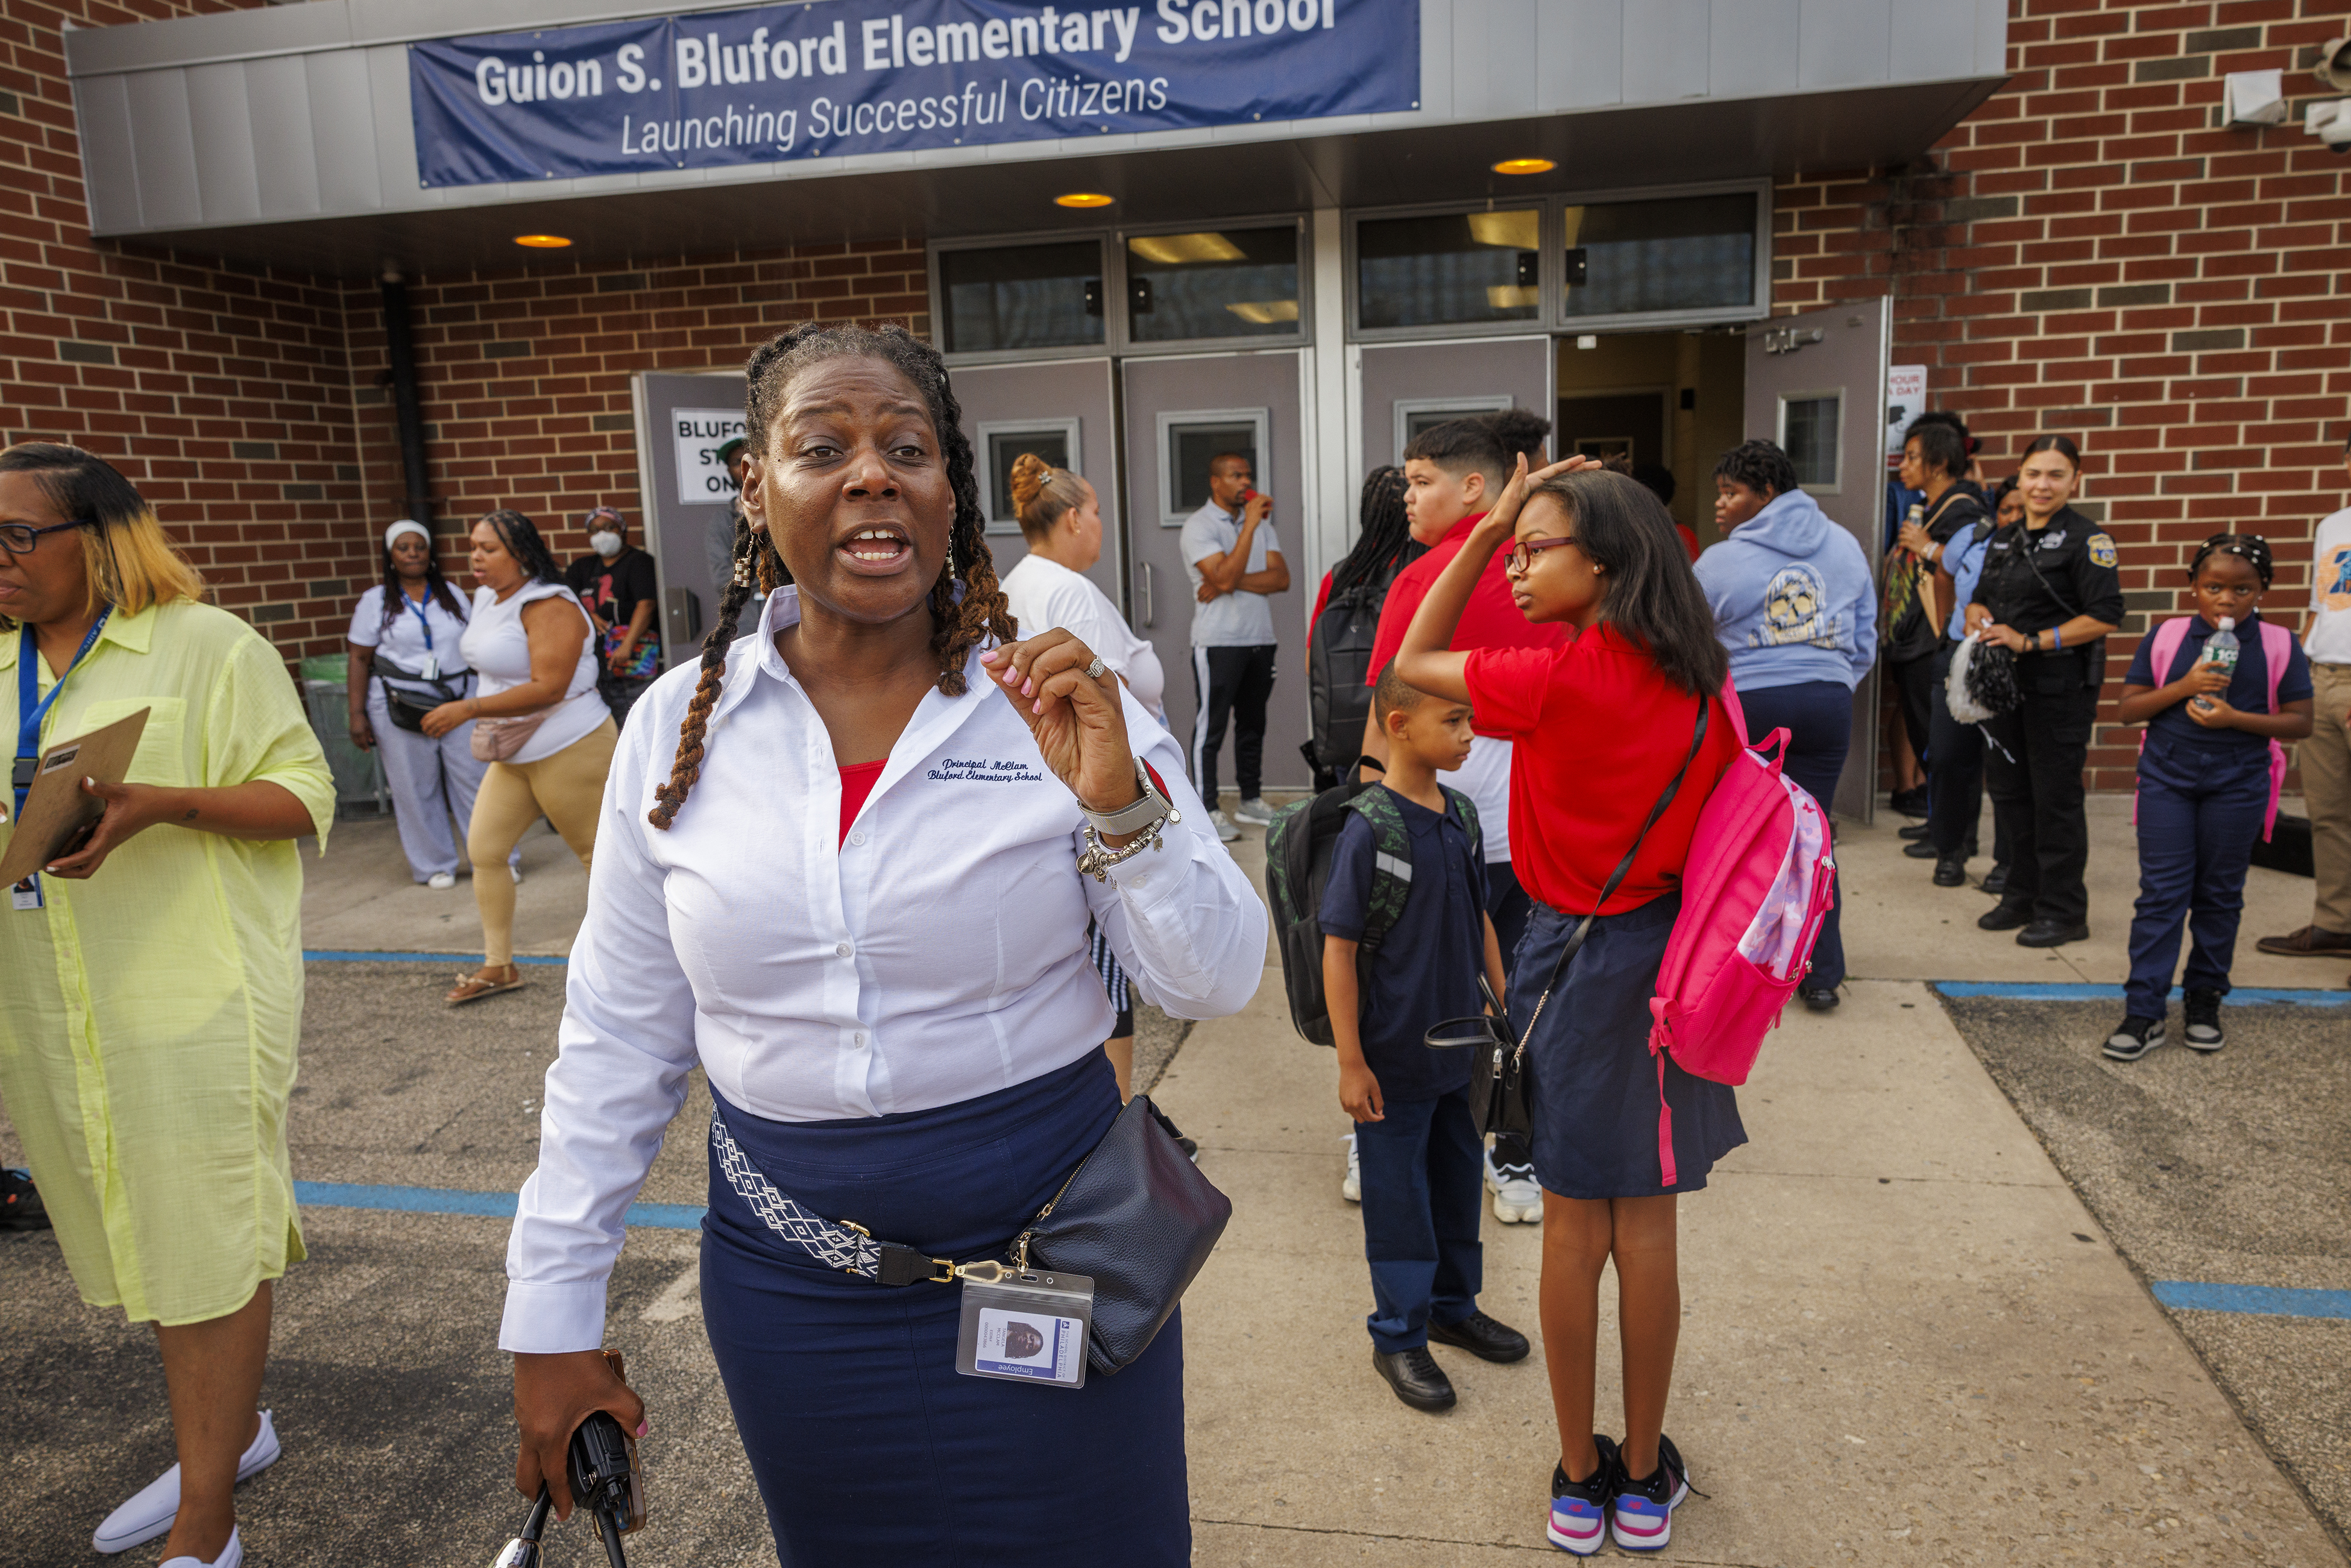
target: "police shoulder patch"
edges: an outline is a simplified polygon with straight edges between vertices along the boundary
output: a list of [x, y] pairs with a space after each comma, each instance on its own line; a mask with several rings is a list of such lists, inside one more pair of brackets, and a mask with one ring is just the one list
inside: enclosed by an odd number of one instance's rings
[[2118, 559], [2116, 549], [2110, 536], [2102, 531], [2094, 531], [2087, 538], [2088, 555], [2094, 563], [2102, 568], [2112, 569], [2117, 566]]

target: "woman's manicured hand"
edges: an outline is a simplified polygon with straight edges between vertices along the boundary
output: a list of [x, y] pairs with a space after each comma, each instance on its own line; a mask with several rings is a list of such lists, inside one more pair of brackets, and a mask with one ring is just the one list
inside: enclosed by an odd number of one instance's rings
[[477, 699], [465, 698], [437, 706], [425, 715], [422, 721], [423, 732], [429, 737], [438, 738], [449, 733], [475, 716], [473, 710], [478, 706]]
[[1134, 758], [1124, 723], [1121, 690], [1116, 675], [1106, 668], [1096, 677], [1084, 673], [1096, 657], [1092, 650], [1065, 629], [1056, 628], [985, 653], [981, 661], [1029, 727], [1045, 761], [1088, 810], [1115, 812], [1140, 799]]
[[551, 1493], [557, 1519], [568, 1519], [574, 1505], [569, 1490], [567, 1458], [571, 1434], [593, 1411], [603, 1409], [636, 1437], [643, 1438], [648, 1431], [643, 1401], [622, 1381], [600, 1350], [559, 1354], [514, 1355], [514, 1405], [519, 1437], [515, 1486], [526, 1497], [535, 1499], [543, 1481]]
[[64, 879], [86, 879], [94, 873], [116, 848], [150, 827], [172, 818], [174, 791], [152, 785], [99, 782], [87, 777], [80, 785], [84, 793], [105, 803], [100, 818], [62, 855], [44, 868], [47, 873]]

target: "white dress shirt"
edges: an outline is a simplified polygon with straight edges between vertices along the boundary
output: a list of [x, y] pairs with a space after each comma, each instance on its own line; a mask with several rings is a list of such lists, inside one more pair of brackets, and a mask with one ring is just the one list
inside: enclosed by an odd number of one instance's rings
[[651, 719], [624, 728], [607, 781], [586, 915], [571, 953], [559, 1059], [547, 1074], [539, 1166], [523, 1186], [509, 1245], [502, 1349], [540, 1353], [591, 1349], [601, 1343], [607, 1280], [623, 1238], [623, 1223], [698, 1060], [727, 1102], [771, 1121], [825, 1121], [910, 1112], [964, 1101], [1033, 1080], [1099, 1049], [1114, 1019], [1086, 949], [1089, 917], [1098, 921], [1140, 993], [1173, 1015], [1197, 1019], [1238, 1011], [1261, 979], [1269, 918], [1254, 889], [1213, 833], [1172, 737], [1125, 695], [1129, 735], [1183, 815], [1149, 851], [1096, 880], [1077, 873], [1081, 810], [974, 650], [966, 696], [925, 695], [843, 841], [838, 766], [824, 723], [774, 646], [773, 632], [799, 619], [794, 590], [771, 595], [758, 632], [733, 643], [696, 783], [667, 832], [647, 823], [653, 787], [670, 777], [678, 728], [699, 676], [694, 665], [669, 672], [639, 700]]

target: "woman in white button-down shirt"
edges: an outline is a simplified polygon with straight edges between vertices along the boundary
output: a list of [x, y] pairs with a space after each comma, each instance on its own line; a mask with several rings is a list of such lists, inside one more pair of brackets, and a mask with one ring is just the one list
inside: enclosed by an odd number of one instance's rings
[[[520, 1194], [501, 1345], [515, 1353], [520, 1488], [564, 1492], [560, 1458], [570, 1430], [594, 1407], [637, 1427], [644, 1408], [596, 1356], [622, 1221], [698, 1061], [709, 1074], [728, 1159], [714, 1158], [701, 1293], [710, 1340], [786, 1562], [1188, 1563], [1178, 1318], [1133, 1365], [1075, 1392], [956, 1375], [957, 1286], [888, 1287], [822, 1266], [762, 1218], [758, 1176], [808, 1211], [943, 1257], [997, 1257], [1105, 1131], [1120, 1102], [1101, 1043], [1113, 1019], [1084, 941], [1097, 921], [1145, 997], [1179, 1017], [1216, 1017], [1243, 1006], [1262, 977], [1265, 910], [1210, 831], [1172, 740], [1066, 632], [994, 649], [1008, 634], [957, 409], [937, 355], [899, 329], [808, 325], [773, 339], [749, 364], [746, 552], [696, 674], [675, 671], [652, 688], [612, 762], [586, 921], [573, 951], [559, 1060], [549, 1073], [539, 1167]], [[1113, 812], [1139, 800], [1138, 754], [1179, 810], [1163, 842], [1093, 879], [1078, 873], [1081, 810]], [[756, 636], [732, 636], [754, 579], [771, 591]]]

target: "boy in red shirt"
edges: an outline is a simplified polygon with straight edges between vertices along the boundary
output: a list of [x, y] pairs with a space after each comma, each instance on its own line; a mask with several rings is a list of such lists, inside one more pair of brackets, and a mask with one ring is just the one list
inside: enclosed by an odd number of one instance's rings
[[[1396, 654], [1416, 611], [1502, 488], [1522, 453], [1538, 465], [1551, 423], [1529, 412], [1509, 410], [1446, 423], [1425, 431], [1405, 448], [1406, 511], [1412, 537], [1429, 549], [1397, 576], [1383, 604], [1370, 667], [1372, 685]], [[1473, 715], [1474, 741], [1456, 780], [1479, 810], [1483, 829], [1489, 912], [1497, 929], [1507, 970], [1527, 922], [1530, 901], [1512, 868], [1508, 824], [1512, 745], [1506, 733]], [[1458, 653], [1481, 648], [1552, 648], [1562, 643], [1562, 627], [1530, 623], [1513, 602], [1500, 557], [1479, 577], [1450, 646]], [[1496, 1217], [1502, 1223], [1540, 1223], [1543, 1208], [1524, 1138], [1499, 1134], [1486, 1171]], [[1388, 747], [1376, 722], [1367, 721], [1363, 748], [1368, 757], [1384, 761]]]

